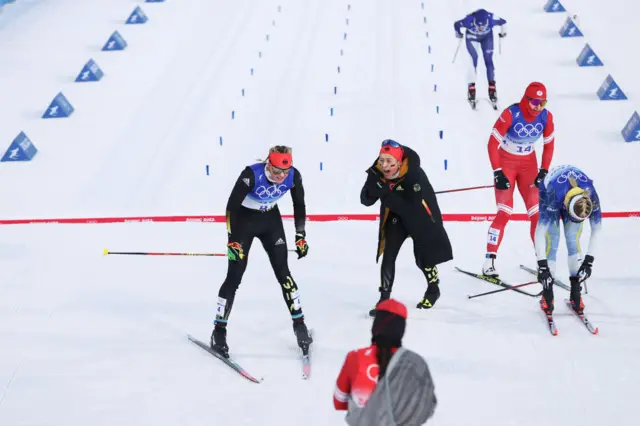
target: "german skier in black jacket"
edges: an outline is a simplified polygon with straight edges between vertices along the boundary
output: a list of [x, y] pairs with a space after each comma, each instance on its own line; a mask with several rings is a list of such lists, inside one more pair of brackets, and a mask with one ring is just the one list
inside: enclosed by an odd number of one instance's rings
[[[453, 259], [452, 248], [442, 220], [441, 214], [434, 191], [424, 171], [420, 166], [420, 158], [415, 151], [392, 140], [384, 140], [378, 158], [367, 171], [367, 180], [361, 192], [361, 203], [366, 206], [371, 206], [380, 199], [380, 214], [378, 244], [376, 261], [383, 255], [381, 267], [380, 301], [390, 298], [395, 275], [395, 262], [400, 249], [407, 237], [411, 236], [413, 240], [415, 261], [425, 276], [428, 285], [424, 295], [416, 307], [420, 309], [430, 309], [440, 297], [439, 280], [437, 265]], [[370, 313], [375, 316], [375, 308]]]

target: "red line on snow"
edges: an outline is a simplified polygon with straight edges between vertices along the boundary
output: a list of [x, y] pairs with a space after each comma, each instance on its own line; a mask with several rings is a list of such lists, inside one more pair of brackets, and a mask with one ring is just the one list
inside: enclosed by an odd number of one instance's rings
[[[159, 216], [115, 217], [73, 218], [31, 219], [0, 219], [0, 225], [39, 224], [89, 224], [122, 223], [161, 222], [225, 222], [225, 215], [196, 215], [194, 216]], [[311, 214], [307, 215], [307, 220], [314, 222], [345, 221], [375, 221], [379, 219], [378, 214]], [[495, 214], [471, 213], [452, 213], [443, 215], [443, 221], [465, 222], [482, 222], [491, 221], [495, 218]], [[603, 212], [603, 218], [627, 218], [640, 217], [640, 211], [630, 211], [626, 212]], [[524, 212], [511, 215], [511, 221], [525, 221], [529, 218]], [[283, 215], [283, 219], [293, 219], [293, 215]]]

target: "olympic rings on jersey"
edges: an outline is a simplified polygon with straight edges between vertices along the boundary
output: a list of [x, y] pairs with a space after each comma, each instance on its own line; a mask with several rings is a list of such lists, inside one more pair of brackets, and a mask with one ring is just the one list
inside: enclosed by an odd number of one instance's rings
[[573, 178], [580, 182], [587, 183], [588, 181], [587, 177], [585, 176], [581, 173], [577, 172], [574, 170], [569, 170], [559, 175], [556, 181], [559, 183], [563, 183], [567, 182], [570, 178]]
[[525, 125], [521, 123], [516, 123], [513, 129], [517, 134], [521, 138], [529, 137], [533, 138], [537, 138], [543, 131], [544, 127], [542, 123], [530, 124]]
[[259, 198], [263, 200], [270, 199], [283, 196], [287, 189], [285, 183], [280, 185], [262, 186], [256, 187], [255, 193]]

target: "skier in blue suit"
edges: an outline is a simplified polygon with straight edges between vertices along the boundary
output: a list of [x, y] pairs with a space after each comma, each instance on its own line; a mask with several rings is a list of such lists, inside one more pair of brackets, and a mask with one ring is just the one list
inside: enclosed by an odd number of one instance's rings
[[[538, 263], [538, 281], [543, 285], [543, 293], [540, 302], [542, 310], [549, 314], [553, 313], [553, 290], [556, 256], [560, 235], [560, 222], [562, 220], [567, 247], [571, 289], [570, 290], [570, 301], [573, 309], [579, 314], [583, 313], [584, 306], [581, 296], [581, 283], [591, 276], [597, 239], [601, 231], [602, 214], [599, 197], [595, 189], [592, 179], [575, 166], [563, 165], [553, 168], [539, 185], [539, 219], [535, 233], [535, 246]], [[580, 242], [584, 222], [588, 217], [591, 229], [587, 254], [582, 258]]]
[[465, 34], [466, 46], [471, 58], [471, 61], [468, 73], [468, 100], [475, 108], [476, 90], [475, 85], [477, 74], [477, 68], [479, 56], [483, 56], [485, 65], [487, 70], [488, 88], [489, 97], [492, 103], [497, 102], [497, 98], [495, 76], [495, 69], [493, 61], [494, 43], [493, 27], [498, 26], [502, 27], [498, 35], [501, 39], [506, 36], [506, 25], [507, 21], [484, 9], [479, 9], [453, 24], [457, 38], [463, 39], [462, 27], [466, 29]]

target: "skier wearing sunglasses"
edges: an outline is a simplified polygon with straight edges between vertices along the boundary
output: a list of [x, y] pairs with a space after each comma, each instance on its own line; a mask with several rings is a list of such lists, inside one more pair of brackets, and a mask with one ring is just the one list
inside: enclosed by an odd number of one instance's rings
[[[487, 238], [487, 248], [483, 270], [485, 276], [498, 277], [495, 262], [505, 229], [513, 210], [513, 192], [516, 184], [527, 209], [530, 222], [530, 235], [533, 242], [539, 214], [539, 196], [538, 187], [547, 174], [552, 160], [554, 148], [554, 123], [552, 113], [545, 108], [547, 101], [547, 89], [541, 82], [531, 82], [520, 102], [505, 109], [495, 123], [488, 144], [488, 152], [494, 176], [495, 188], [495, 196], [498, 212], [489, 228]], [[544, 148], [539, 169], [534, 144], [542, 139]]]
[[283, 296], [293, 321], [293, 329], [299, 345], [305, 355], [308, 351], [312, 339], [305, 324], [297, 286], [289, 271], [287, 243], [282, 220], [277, 203], [287, 192], [291, 192], [294, 214], [296, 251], [299, 259], [307, 255], [308, 249], [305, 230], [306, 213], [304, 189], [300, 172], [293, 166], [291, 148], [284, 146], [275, 146], [270, 149], [268, 157], [265, 161], [254, 164], [245, 168], [238, 178], [229, 197], [226, 210], [226, 219], [228, 235], [228, 268], [226, 278], [219, 290], [216, 314], [211, 340], [211, 348], [225, 357], [229, 357], [227, 341], [227, 326], [235, 295], [247, 266], [249, 250], [255, 237], [259, 239], [267, 253], [272, 267], [282, 290]]
[[[380, 200], [380, 214], [378, 244], [376, 262], [383, 256], [381, 268], [380, 298], [379, 302], [390, 298], [395, 275], [395, 261], [405, 240], [410, 236], [413, 241], [415, 261], [427, 280], [427, 290], [417, 305], [417, 309], [430, 309], [440, 297], [438, 265], [453, 259], [451, 244], [443, 224], [442, 218], [435, 194], [425, 172], [420, 166], [420, 158], [415, 151], [392, 140], [384, 140], [375, 163], [367, 171], [367, 179], [361, 191], [361, 203], [366, 206], [371, 206]], [[370, 316], [375, 316], [375, 309], [371, 309]]]

